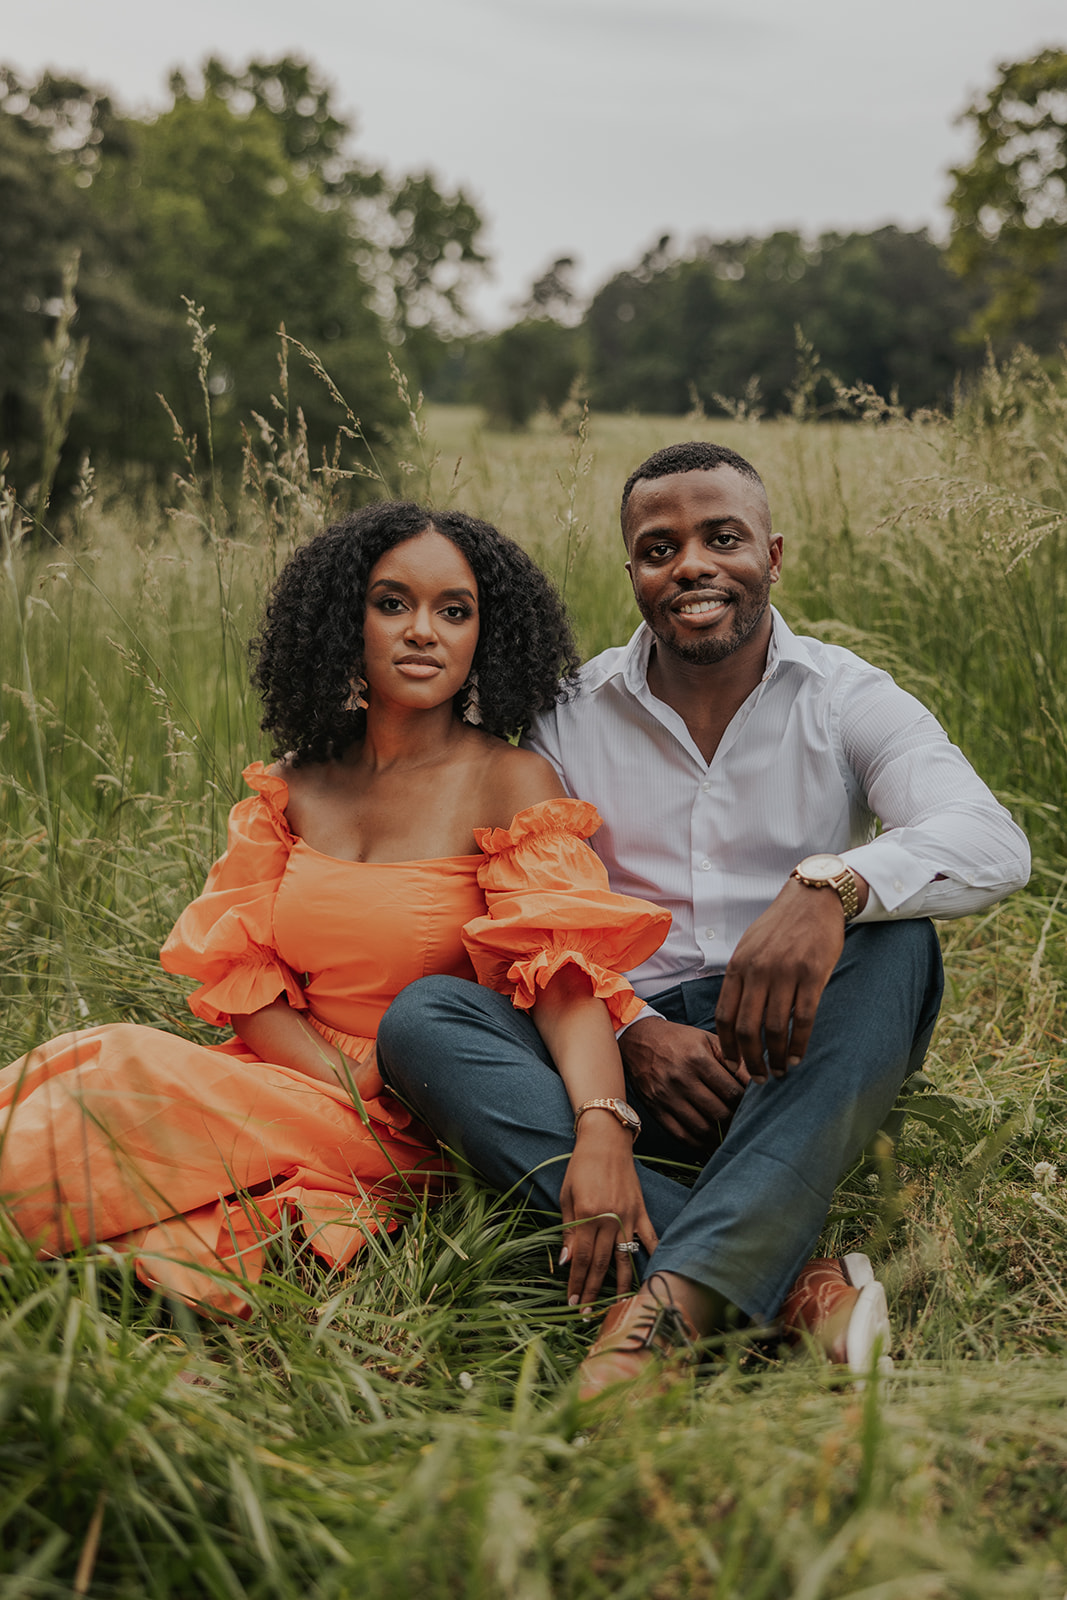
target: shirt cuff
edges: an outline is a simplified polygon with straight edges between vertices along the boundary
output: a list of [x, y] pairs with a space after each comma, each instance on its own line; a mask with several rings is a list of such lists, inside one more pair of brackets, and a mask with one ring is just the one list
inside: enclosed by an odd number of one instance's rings
[[849, 926], [861, 923], [888, 920], [887, 912], [876, 890], [868, 880], [868, 893], [865, 905], [850, 922]]
[[[883, 835], [867, 844], [841, 852], [841, 858], [867, 881], [871, 892], [867, 906], [854, 921], [884, 920], [898, 911], [903, 904], [921, 893], [936, 875], [936, 871], [889, 837]], [[876, 896], [878, 904], [877, 913], [871, 910], [871, 902]]]
[[660, 1013], [646, 1003], [637, 1015], [614, 1032], [617, 1043], [624, 1033], [637, 1022], [647, 1017], [661, 1017]]

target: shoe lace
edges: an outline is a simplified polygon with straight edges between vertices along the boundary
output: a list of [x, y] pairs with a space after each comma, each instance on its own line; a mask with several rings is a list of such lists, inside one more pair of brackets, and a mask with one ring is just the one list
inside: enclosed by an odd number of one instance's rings
[[689, 1353], [696, 1348], [683, 1312], [674, 1299], [668, 1282], [659, 1274], [653, 1274], [644, 1286], [654, 1299], [656, 1305], [647, 1307], [632, 1329], [621, 1349], [633, 1351], [650, 1350], [660, 1354], [667, 1354], [679, 1349]]

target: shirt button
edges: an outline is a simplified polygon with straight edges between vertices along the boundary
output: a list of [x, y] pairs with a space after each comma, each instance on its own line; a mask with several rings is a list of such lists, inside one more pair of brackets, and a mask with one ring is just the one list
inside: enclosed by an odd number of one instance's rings
[[701, 863], [701, 868], [706, 871], [711, 870], [712, 864], [710, 860], [704, 859]]
[[715, 930], [711, 928], [705, 928], [705, 939], [710, 942], [714, 940], [716, 936], [715, 934]]
[[706, 793], [710, 792], [711, 786], [710, 781], [704, 781], [701, 786], [702, 792]]

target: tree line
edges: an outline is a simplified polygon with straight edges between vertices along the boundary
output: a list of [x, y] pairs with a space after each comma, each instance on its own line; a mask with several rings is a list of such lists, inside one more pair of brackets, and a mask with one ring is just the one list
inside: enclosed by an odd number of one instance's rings
[[[102, 89], [50, 73], [31, 83], [0, 66], [0, 455], [20, 487], [55, 468], [70, 479], [82, 457], [159, 473], [174, 465], [174, 425], [158, 395], [186, 422], [200, 414], [207, 386], [216, 458], [237, 463], [248, 426], [279, 392], [278, 328], [318, 354], [370, 441], [386, 440], [405, 410], [387, 360], [391, 349], [410, 380], [436, 398], [475, 401], [502, 424], [521, 427], [539, 407], [557, 411], [579, 391], [597, 408], [681, 413], [696, 406], [764, 413], [834, 403], [826, 370], [848, 385], [866, 384], [910, 409], [947, 403], [958, 379], [981, 360], [985, 340], [1053, 351], [1067, 332], [1067, 51], [1049, 48], [1028, 61], [1003, 64], [992, 87], [965, 112], [974, 152], [953, 174], [948, 243], [894, 227], [808, 238], [788, 231], [738, 239], [659, 240], [583, 302], [574, 290], [574, 260], [561, 256], [534, 281], [511, 326], [489, 336], [472, 329], [468, 295], [487, 263], [481, 214], [464, 190], [446, 191], [429, 171], [396, 175], [364, 163], [352, 150], [353, 130], [313, 65], [290, 57], [232, 68], [210, 58], [196, 75], [172, 74], [167, 105], [152, 115], [131, 115]], [[331, 449], [339, 416], [326, 386], [300, 361], [290, 364], [287, 406], [305, 419], [311, 455]], [[197, 306], [212, 329], [212, 365], [206, 378], [187, 324]]]
[[446, 370], [452, 396], [480, 400], [501, 423], [521, 427], [538, 408], [558, 410], [577, 387], [596, 408], [678, 413], [696, 406], [765, 413], [836, 404], [831, 373], [845, 386], [866, 385], [910, 410], [951, 404], [956, 383], [981, 363], [987, 341], [1000, 353], [1021, 341], [1042, 354], [1055, 352], [1067, 335], [1067, 51], [1049, 47], [1028, 61], [1002, 64], [994, 84], [963, 113], [975, 146], [971, 158], [951, 172], [950, 234], [944, 245], [926, 232], [888, 226], [868, 232], [826, 233], [812, 241], [790, 231], [733, 240], [699, 238], [683, 247], [667, 236], [601, 285], [584, 308], [573, 290], [574, 259], [560, 257], [534, 282], [515, 322], [495, 335], [471, 342]]
[[[825, 234], [811, 242], [793, 231], [729, 241], [699, 240], [683, 252], [668, 236], [598, 289], [577, 323], [569, 319], [570, 306], [558, 298], [546, 304], [533, 293], [518, 322], [489, 339], [470, 345], [464, 381], [501, 421], [519, 427], [539, 408], [559, 409], [576, 383], [596, 408], [678, 414], [695, 406], [773, 414], [797, 405], [798, 357], [810, 350], [846, 384], [865, 383], [909, 409], [945, 403], [959, 372], [977, 357], [964, 338], [978, 304], [977, 292], [950, 269], [945, 252], [925, 233], [886, 227], [870, 233]], [[565, 257], [545, 274], [567, 284], [571, 264]], [[825, 383], [809, 403], [833, 403]]]
[[[173, 73], [169, 104], [156, 115], [131, 116], [99, 88], [49, 73], [32, 84], [0, 67], [0, 445], [17, 484], [39, 472], [57, 356], [52, 334], [61, 320], [65, 280], [77, 305], [63, 383], [79, 370], [64, 452], [68, 475], [82, 455], [161, 470], [174, 465], [174, 424], [157, 397], [161, 394], [186, 426], [203, 416], [201, 365], [188, 328], [189, 300], [213, 329], [209, 377], [215, 454], [221, 462], [239, 459], [243, 428], [279, 389], [279, 327], [318, 354], [371, 440], [380, 439], [402, 414], [386, 351], [407, 346], [413, 367], [432, 366], [432, 350], [467, 325], [465, 297], [471, 276], [483, 268], [482, 217], [463, 191], [446, 192], [428, 172], [394, 175], [363, 163], [350, 149], [352, 126], [333, 109], [330, 90], [309, 63], [287, 58], [252, 62], [237, 72], [210, 58], [195, 79]], [[340, 416], [326, 389], [304, 363], [290, 363], [290, 408], [303, 414], [313, 455], [332, 445]]]

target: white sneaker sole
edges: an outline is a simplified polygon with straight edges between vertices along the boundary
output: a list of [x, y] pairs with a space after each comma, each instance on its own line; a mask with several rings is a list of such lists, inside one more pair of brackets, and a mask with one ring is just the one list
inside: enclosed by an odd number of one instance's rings
[[877, 1372], [886, 1373], [893, 1371], [893, 1361], [890, 1352], [892, 1336], [884, 1287], [875, 1279], [872, 1265], [864, 1253], [853, 1253], [844, 1257], [843, 1262], [850, 1281], [860, 1292], [852, 1313], [846, 1335], [847, 1362], [851, 1371], [862, 1378], [870, 1375], [878, 1346]]

